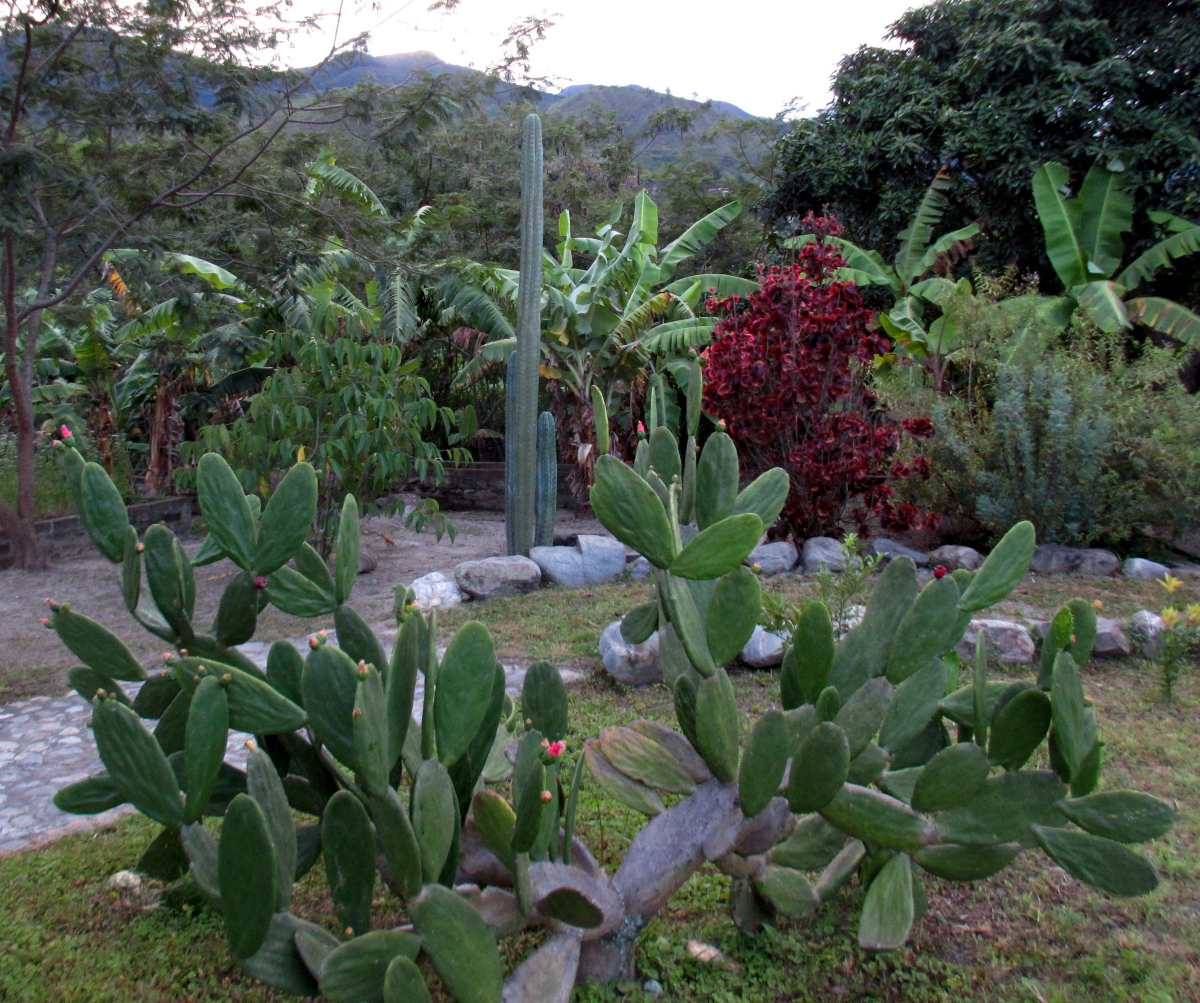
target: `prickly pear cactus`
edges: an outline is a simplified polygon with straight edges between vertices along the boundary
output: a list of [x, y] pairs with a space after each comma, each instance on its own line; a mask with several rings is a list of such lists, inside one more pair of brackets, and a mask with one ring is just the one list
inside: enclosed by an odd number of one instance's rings
[[[487, 629], [476, 621], [461, 627], [438, 659], [436, 615], [422, 616], [403, 587], [397, 590], [397, 637], [390, 656], [369, 626], [348, 606], [359, 558], [359, 518], [353, 496], [343, 506], [333, 570], [306, 542], [316, 508], [316, 475], [307, 463], [288, 470], [261, 513], [220, 456], [208, 453], [198, 464], [199, 503], [210, 533], [194, 561], [165, 526], [152, 526], [140, 540], [106, 472], [69, 451], [67, 463], [91, 540], [119, 569], [127, 609], [144, 628], [175, 647], [162, 671], [150, 675], [115, 634], [65, 604], [52, 603], [47, 625], [85, 665], [71, 671], [71, 684], [94, 705], [92, 725], [105, 772], [61, 789], [54, 801], [62, 810], [91, 815], [128, 802], [164, 827], [137, 864], [141, 871], [174, 885], [171, 896], [200, 895], [223, 914], [230, 950], [248, 974], [284, 992], [344, 1001], [429, 999], [416, 960], [423, 951], [454, 999], [498, 1003], [503, 989], [497, 938], [549, 920], [590, 930], [615, 911], [588, 853], [571, 835], [580, 771], [564, 804], [558, 777], [568, 716], [566, 694], [557, 670], [545, 664], [531, 668], [524, 687], [522, 728]], [[253, 637], [258, 615], [268, 602], [295, 616], [334, 615], [338, 647], [318, 631], [303, 654], [285, 640], [272, 645], [264, 674], [235, 647]], [[342, 938], [291, 913], [292, 888], [321, 858]], [[227, 587], [209, 633], [194, 625], [195, 566], [226, 556], [241, 569]], [[487, 799], [484, 770], [503, 776], [504, 745], [523, 731], [513, 782], [516, 812]], [[413, 925], [400, 931], [370, 928], [377, 879], [404, 901]], [[230, 731], [252, 734], [245, 771], [224, 761]], [[472, 879], [470, 855], [485, 856], [492, 871], [464, 889], [455, 882]], [[498, 882], [518, 890], [483, 896], [477, 885]], [[202, 822], [212, 816], [224, 818], [216, 840]], [[144, 683], [132, 700], [120, 682]], [[423, 679], [419, 720], [414, 716], [418, 679]], [[505, 998], [534, 1000], [517, 986]], [[559, 840], [563, 810], [567, 817], [565, 844]], [[563, 862], [564, 852], [591, 869]]]
[[[826, 607], [814, 601], [804, 609], [780, 670], [780, 706], [757, 720], [742, 748], [734, 692], [722, 666], [734, 659], [760, 618], [759, 582], [741, 563], [782, 508], [789, 487], [785, 473], [773, 469], [739, 491], [737, 453], [728, 435], [716, 432], [693, 463], [695, 426], [689, 415], [689, 440], [681, 460], [674, 434], [657, 427], [633, 468], [608, 455], [597, 463], [592, 505], [602, 524], [654, 566], [653, 600], [624, 617], [621, 633], [635, 643], [658, 631], [664, 678], [673, 689], [678, 731], [645, 720], [607, 730], [586, 745], [587, 766], [607, 794], [654, 818], [635, 839], [614, 879], [630, 915], [646, 918], [706, 859], [734, 878], [730, 909], [742, 929], [814, 912], [856, 874], [867, 891], [859, 929], [860, 944], [869, 950], [900, 947], [927, 906], [920, 874], [967, 882], [996, 874], [1026, 851], [1042, 851], [1076, 878], [1113, 895], [1143, 895], [1158, 884], [1153, 867], [1129, 846], [1163, 835], [1174, 821], [1171, 807], [1139, 791], [1095, 791], [1100, 774], [1102, 744], [1078, 674], [1094, 643], [1096, 618], [1091, 606], [1074, 600], [1053, 620], [1037, 683], [990, 680], [982, 635], [966, 687], [958, 687], [961, 668], [955, 649], [974, 615], [1006, 597], [1026, 573], [1036, 543], [1032, 524], [1020, 523], [1007, 533], [977, 572], [937, 576], [919, 590], [915, 566], [906, 558], [891, 561], [876, 581], [861, 622], [837, 640]], [[627, 977], [632, 969], [631, 939], [627, 931], [585, 947], [580, 974], [595, 981]], [[665, 810], [663, 794], [686, 796]], [[740, 825], [727, 820], [734, 805], [740, 807]]]

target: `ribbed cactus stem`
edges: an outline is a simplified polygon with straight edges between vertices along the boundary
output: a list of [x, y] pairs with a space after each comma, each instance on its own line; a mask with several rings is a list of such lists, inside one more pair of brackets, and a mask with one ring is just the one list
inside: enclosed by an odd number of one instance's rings
[[515, 452], [515, 483], [511, 535], [513, 553], [528, 555], [534, 538], [537, 469], [537, 404], [541, 330], [542, 247], [543, 221], [543, 161], [540, 117], [531, 113], [525, 120], [523, 140], [520, 281], [518, 297], [516, 402], [513, 427], [506, 432], [509, 448]]
[[513, 554], [517, 553], [514, 533], [517, 517], [515, 505], [516, 501], [516, 481], [517, 439], [515, 433], [517, 425], [516, 415], [518, 355], [515, 351], [509, 356], [506, 372], [505, 399], [505, 500], [507, 553]]
[[553, 546], [553, 541], [557, 494], [557, 460], [555, 420], [551, 412], [543, 411], [538, 418], [537, 454], [536, 530], [535, 540], [536, 546]]

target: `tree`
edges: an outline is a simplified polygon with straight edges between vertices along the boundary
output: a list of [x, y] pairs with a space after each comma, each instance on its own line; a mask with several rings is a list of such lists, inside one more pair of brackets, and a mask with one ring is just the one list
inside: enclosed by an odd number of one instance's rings
[[313, 21], [284, 21], [282, 4], [259, 9], [239, 2], [162, 5], [144, 0], [36, 0], [9, 8], [0, 45], [4, 81], [0, 86], [0, 208], [0, 308], [3, 312], [3, 341], [17, 443], [18, 496], [15, 507], [0, 502], [0, 520], [21, 567], [38, 567], [43, 561], [33, 529], [35, 427], [31, 392], [38, 334], [44, 312], [67, 301], [93, 279], [111, 247], [138, 239], [155, 220], [188, 220], [208, 200], [236, 192], [279, 136], [299, 126], [328, 127], [346, 117], [345, 106], [311, 90], [311, 72], [281, 71], [263, 65], [262, 55]]
[[[845, 224], [848, 238], [891, 257], [897, 234], [931, 176], [945, 164], [961, 182], [944, 221], [953, 229], [979, 219], [988, 240], [980, 248], [980, 263], [988, 268], [1013, 262], [1051, 278], [1027, 180], [1048, 159], [1061, 162], [1080, 177], [1099, 154], [1126, 150], [1135, 207], [1162, 209], [1183, 215], [1200, 195], [1200, 158], [1194, 141], [1200, 127], [1200, 8], [1194, 0], [1149, 0], [1136, 4], [1113, 0], [939, 0], [902, 16], [891, 29], [898, 49], [863, 48], [843, 59], [835, 81], [833, 105], [797, 127], [783, 142], [773, 208], [779, 220], [795, 220], [826, 205]], [[1135, 252], [1152, 236], [1147, 225], [1134, 232]]]

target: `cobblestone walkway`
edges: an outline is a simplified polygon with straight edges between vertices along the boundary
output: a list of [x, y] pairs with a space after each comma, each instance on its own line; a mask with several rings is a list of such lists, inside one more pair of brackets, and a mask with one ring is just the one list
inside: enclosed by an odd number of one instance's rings
[[[74, 692], [58, 697], [38, 697], [0, 707], [0, 852], [10, 851], [111, 822], [134, 809], [128, 804], [96, 816], [75, 816], [62, 812], [51, 803], [54, 795], [61, 787], [99, 772], [102, 768], [89, 727], [91, 706]], [[245, 766], [247, 734], [231, 733], [225, 760], [236, 766]], [[269, 643], [250, 642], [240, 649], [260, 667], [265, 668]], [[516, 696], [526, 671], [516, 665], [505, 665], [509, 694]], [[419, 678], [414, 706], [418, 720], [422, 705], [423, 685]], [[579, 673], [561, 669], [564, 680], [569, 683], [580, 679]], [[122, 684], [129, 696], [135, 695], [141, 684]], [[306, 641], [295, 641], [302, 651], [307, 649]], [[337, 640], [331, 631], [330, 644]]]

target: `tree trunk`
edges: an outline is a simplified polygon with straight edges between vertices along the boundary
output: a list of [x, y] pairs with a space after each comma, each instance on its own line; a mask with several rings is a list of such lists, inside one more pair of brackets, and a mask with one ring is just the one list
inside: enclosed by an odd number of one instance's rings
[[24, 365], [18, 353], [20, 326], [17, 311], [14, 243], [10, 233], [5, 235], [0, 290], [4, 305], [4, 338], [5, 366], [12, 397], [17, 446], [17, 491], [16, 508], [0, 501], [0, 521], [10, 542], [15, 566], [28, 570], [44, 569], [47, 564], [33, 529], [35, 510], [35, 438], [34, 415], [31, 396], [32, 356], [35, 345], [25, 345], [30, 365]]

